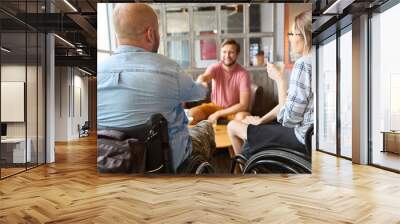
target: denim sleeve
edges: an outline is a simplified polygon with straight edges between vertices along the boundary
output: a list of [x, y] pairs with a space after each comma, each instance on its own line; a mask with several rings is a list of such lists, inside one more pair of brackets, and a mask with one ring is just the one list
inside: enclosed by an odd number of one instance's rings
[[179, 93], [180, 101], [194, 101], [201, 100], [205, 98], [207, 93], [207, 89], [202, 85], [193, 81], [192, 77], [182, 71], [180, 71], [178, 77], [179, 89]]

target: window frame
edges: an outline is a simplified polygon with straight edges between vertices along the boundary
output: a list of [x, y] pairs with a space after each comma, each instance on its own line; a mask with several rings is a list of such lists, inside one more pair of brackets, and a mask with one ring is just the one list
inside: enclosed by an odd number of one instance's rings
[[[160, 13], [160, 43], [163, 47], [159, 53], [163, 55], [167, 55], [167, 42], [171, 41], [188, 40], [189, 44], [189, 67], [185, 71], [189, 73], [198, 73], [202, 72], [207, 68], [197, 68], [195, 58], [195, 44], [197, 40], [212, 39], [216, 39], [217, 49], [220, 49], [220, 46], [223, 40], [229, 38], [238, 38], [243, 39], [243, 46], [241, 46], [243, 54], [243, 66], [250, 71], [257, 70], [267, 70], [262, 66], [250, 66], [250, 51], [249, 53], [250, 38], [261, 38], [265, 37], [272, 38], [272, 60], [275, 61], [276, 57], [276, 27], [277, 17], [276, 19], [277, 4], [273, 3], [266, 3], [269, 4], [273, 4], [272, 14], [271, 17], [273, 26], [271, 32], [257, 32], [249, 33], [249, 25], [250, 17], [249, 8], [251, 3], [234, 3], [237, 5], [243, 5], [243, 33], [221, 33], [221, 9], [222, 3], [192, 3], [188, 4], [176, 3], [152, 3], [151, 5], [158, 9]], [[193, 8], [198, 7], [206, 7], [211, 6], [215, 7], [215, 10], [217, 22], [217, 32], [215, 35], [207, 37], [201, 37], [195, 34], [193, 22], [193, 17], [194, 15]], [[181, 36], [167, 36], [167, 31], [166, 8], [177, 8], [179, 7], [187, 8], [189, 16], [189, 34]], [[110, 41], [110, 49], [96, 49], [102, 53], [113, 54], [114, 51], [117, 45], [115, 35], [113, 35], [109, 32], [108, 40]], [[112, 10], [115, 3], [105, 3], [107, 6], [107, 13], [108, 21], [107, 25], [109, 30], [113, 30], [111, 19]], [[220, 60], [220, 55], [217, 51], [217, 60]], [[257, 4], [265, 4], [263, 3], [254, 3]]]
[[367, 164], [371, 166], [397, 173], [400, 173], [400, 170], [389, 167], [378, 163], [374, 163], [374, 159], [373, 152], [374, 154], [373, 133], [373, 126], [372, 128], [373, 120], [372, 122], [373, 114], [372, 108], [373, 106], [373, 96], [374, 90], [372, 86], [373, 72], [373, 64], [372, 66], [373, 58], [373, 50], [372, 48], [373, 44], [372, 25], [372, 21], [377, 14], [381, 14], [390, 9], [400, 4], [397, 0], [389, 0], [373, 10], [368, 12], [368, 30], [366, 35], [368, 36], [368, 66], [367, 70], [368, 82], [368, 103], [367, 107], [368, 107], [367, 113], [368, 123], [368, 135], [367, 139], [368, 143], [368, 160]]
[[319, 81], [319, 72], [320, 60], [319, 49], [320, 45], [326, 44], [332, 41], [336, 41], [336, 62], [335, 60], [336, 68], [336, 109], [335, 107], [336, 113], [336, 152], [332, 153], [320, 148], [319, 145], [319, 116], [318, 116], [320, 108], [319, 106], [319, 97], [316, 97], [316, 111], [315, 109], [316, 117], [315, 123], [316, 133], [316, 150], [325, 153], [342, 158], [347, 160], [351, 160], [353, 159], [342, 155], [341, 150], [341, 119], [340, 115], [341, 111], [340, 105], [341, 105], [340, 83], [341, 81], [340, 76], [341, 78], [340, 53], [340, 48], [341, 36], [348, 32], [352, 32], [352, 22], [351, 22], [342, 27], [334, 33], [318, 41], [316, 45], [316, 66], [317, 64], [316, 73], [316, 94], [317, 96], [320, 90]]

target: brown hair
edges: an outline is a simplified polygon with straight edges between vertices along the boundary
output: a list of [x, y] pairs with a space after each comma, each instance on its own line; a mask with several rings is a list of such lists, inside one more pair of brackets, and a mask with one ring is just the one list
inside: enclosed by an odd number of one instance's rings
[[299, 14], [295, 17], [294, 28], [296, 31], [300, 32], [304, 41], [304, 50], [308, 52], [310, 52], [312, 43], [312, 33], [311, 29], [312, 15], [311, 11], [305, 11]]
[[231, 39], [227, 39], [222, 43], [221, 47], [224, 47], [226, 45], [235, 45], [236, 47], [236, 52], [239, 53], [240, 53], [240, 46], [235, 40]]

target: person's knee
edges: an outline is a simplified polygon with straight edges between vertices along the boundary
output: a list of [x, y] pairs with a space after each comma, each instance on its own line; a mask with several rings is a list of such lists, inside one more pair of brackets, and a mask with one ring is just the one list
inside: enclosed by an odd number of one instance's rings
[[251, 115], [247, 112], [238, 112], [235, 116], [234, 120], [239, 121], [243, 120], [244, 119], [248, 116]]
[[204, 120], [197, 123], [197, 124], [190, 129], [190, 134], [192, 137], [193, 138], [206, 140], [208, 141], [215, 142], [215, 137], [214, 130], [211, 123], [210, 123], [206, 120]]
[[194, 128], [199, 128], [207, 131], [205, 132], [209, 134], [207, 135], [214, 135], [214, 130], [211, 123], [206, 120], [201, 120], [203, 121], [198, 122]]
[[228, 133], [231, 135], [234, 135], [236, 128], [238, 124], [236, 124], [240, 121], [234, 120], [233, 120], [229, 122], [227, 126]]
[[243, 123], [240, 121], [233, 120], [229, 122], [228, 125], [227, 130], [228, 128], [228, 133], [230, 136], [239, 138], [243, 140], [246, 140], [247, 138], [247, 129], [248, 125]]
[[198, 123], [195, 126], [190, 129], [190, 135], [192, 139], [192, 145], [193, 153], [200, 154], [206, 156], [206, 158], [211, 158], [211, 157], [215, 150], [216, 146], [215, 140], [214, 131], [211, 124], [206, 121], [202, 121]]

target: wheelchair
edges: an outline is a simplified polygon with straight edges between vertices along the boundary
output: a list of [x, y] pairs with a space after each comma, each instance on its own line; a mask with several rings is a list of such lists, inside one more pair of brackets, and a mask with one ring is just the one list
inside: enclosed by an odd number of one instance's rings
[[[193, 158], [187, 159], [181, 164], [180, 168], [183, 167], [183, 173], [178, 173], [173, 170], [171, 158], [172, 158], [170, 145], [169, 144], [167, 121], [161, 114], [157, 113], [158, 114], [153, 114], [145, 124], [127, 128], [122, 128], [100, 127], [97, 129], [102, 130], [109, 130], [116, 131], [126, 136], [126, 138], [136, 139], [144, 145], [145, 156], [145, 170], [144, 174], [193, 174], [197, 175], [201, 174], [214, 173], [214, 170], [210, 163], [201, 158]], [[98, 135], [98, 139], [102, 137]]]
[[265, 173], [279, 173], [302, 174], [308, 174], [312, 172], [312, 166], [311, 168], [312, 160], [311, 156], [312, 150], [312, 145], [313, 125], [307, 131], [305, 135], [305, 154], [288, 148], [276, 147], [272, 147], [266, 148], [248, 158], [240, 154], [232, 158], [231, 169], [231, 173], [233, 173], [238, 165], [241, 170], [242, 174], [246, 174], [250, 173], [254, 174]]

